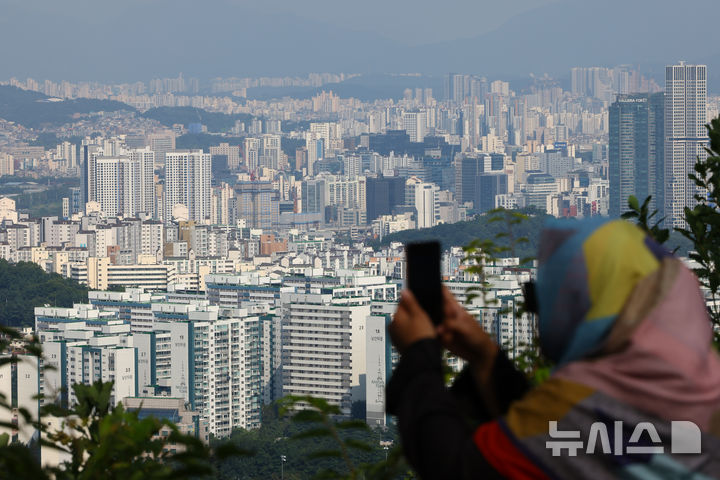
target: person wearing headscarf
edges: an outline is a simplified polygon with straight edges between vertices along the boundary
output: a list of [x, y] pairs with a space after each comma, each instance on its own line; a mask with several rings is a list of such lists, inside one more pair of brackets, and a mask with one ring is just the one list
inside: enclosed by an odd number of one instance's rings
[[[404, 292], [388, 332], [402, 356], [387, 386], [387, 411], [397, 416], [404, 453], [420, 478], [547, 479], [720, 479], [720, 358], [712, 343], [713, 333], [705, 301], [696, 277], [685, 265], [632, 224], [619, 220], [554, 220], [541, 232], [535, 299], [541, 352], [556, 365], [549, 379], [533, 388], [470, 314], [445, 290], [443, 323], [436, 328], [409, 291]], [[451, 388], [446, 387], [442, 363], [443, 348], [468, 361]]]

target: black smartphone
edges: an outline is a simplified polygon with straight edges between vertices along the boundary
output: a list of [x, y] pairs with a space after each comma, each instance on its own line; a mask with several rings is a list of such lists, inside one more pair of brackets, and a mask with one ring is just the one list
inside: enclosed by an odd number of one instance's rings
[[441, 276], [441, 248], [439, 242], [410, 243], [406, 245], [406, 256], [407, 270], [406, 274], [407, 286], [418, 301], [420, 305], [429, 315], [433, 323], [437, 325], [443, 322], [443, 306]]

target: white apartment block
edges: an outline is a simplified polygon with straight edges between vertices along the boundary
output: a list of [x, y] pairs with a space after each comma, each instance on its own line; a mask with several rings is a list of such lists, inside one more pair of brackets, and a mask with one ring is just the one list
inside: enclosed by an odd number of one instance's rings
[[282, 313], [282, 395], [310, 395], [324, 399], [340, 408], [344, 415], [350, 415], [353, 400], [362, 400], [365, 391], [360, 391], [360, 377], [365, 374], [365, 324], [370, 312], [370, 297], [333, 298], [333, 294], [309, 293], [281, 293]]
[[104, 290], [111, 286], [141, 287], [147, 290], [167, 290], [168, 285], [173, 284], [176, 278], [176, 271], [173, 265], [155, 263], [154, 258], [150, 262], [133, 264], [112, 264], [108, 257], [101, 258], [89, 257], [85, 263], [74, 263], [69, 265], [69, 277], [81, 283], [88, 285], [91, 289]]
[[205, 154], [200, 150], [171, 151], [166, 154], [165, 202], [164, 219], [166, 224], [171, 222], [173, 208], [177, 205], [184, 205], [188, 210], [188, 219], [201, 223], [209, 222], [211, 214], [211, 154]]
[[[28, 445], [32, 440], [39, 441], [39, 432], [31, 423], [27, 423], [19, 412], [21, 408], [29, 412], [32, 419], [39, 419], [39, 401], [37, 396], [39, 392], [39, 371], [36, 357], [28, 354], [20, 353], [11, 355], [18, 361], [0, 366], [0, 392], [11, 407], [10, 409], [0, 408], [0, 421], [14, 424], [17, 428], [0, 427], [0, 434], [8, 433], [11, 442], [17, 442]], [[11, 354], [3, 354], [0, 358], [9, 359]]]
[[227, 160], [228, 168], [235, 170], [239, 167], [241, 158], [240, 155], [240, 147], [235, 145], [234, 146], [228, 145], [230, 144], [225, 142], [218, 145], [209, 147], [209, 153], [213, 156], [217, 155], [221, 155], [226, 156]]
[[416, 228], [429, 228], [435, 225], [435, 201], [439, 190], [437, 185], [422, 181], [416, 177], [410, 177], [406, 183], [406, 188], [405, 201], [407, 206], [415, 208], [417, 213]]
[[76, 401], [71, 386], [75, 383], [91, 383], [98, 380], [115, 382], [113, 400], [139, 395], [182, 398], [208, 423], [208, 431], [218, 437], [228, 436], [234, 428], [258, 428], [261, 421], [261, 406], [277, 398], [279, 384], [275, 379], [276, 363], [279, 359], [279, 320], [270, 315], [250, 315], [246, 309], [221, 309], [204, 301], [190, 300], [186, 303], [167, 303], [164, 298], [132, 290], [128, 292], [91, 292], [92, 305], [77, 305], [71, 308], [36, 308], [36, 328], [45, 352], [44, 364], [56, 367], [41, 374], [40, 389], [47, 397], [47, 401], [58, 401], [67, 406]]
[[260, 139], [260, 149], [258, 161], [258, 165], [261, 167], [265, 167], [270, 169], [277, 170], [282, 167], [282, 162], [281, 137], [278, 135], [265, 134]]
[[696, 203], [694, 196], [699, 193], [693, 181], [688, 178], [688, 174], [694, 173], [694, 166], [698, 157], [705, 158], [707, 155], [704, 149], [708, 142], [705, 126], [707, 122], [707, 67], [703, 65], [690, 65], [680, 62], [679, 64], [666, 66], [665, 116], [665, 213], [671, 227], [685, 227], [684, 207], [692, 208]]
[[[228, 436], [234, 428], [257, 428], [260, 424], [260, 416], [265, 386], [272, 385], [273, 365], [263, 364], [263, 358], [271, 360], [278, 356], [270, 351], [278, 342], [263, 338], [263, 334], [272, 331], [263, 325], [272, 320], [250, 315], [243, 309], [223, 309], [213, 306], [193, 304], [153, 304], [155, 318], [152, 332], [140, 335], [155, 337], [155, 370], [148, 375], [159, 386], [168, 387], [170, 395], [182, 397], [204, 418], [208, 420], [208, 431], [219, 437]], [[147, 339], [144, 344], [150, 345], [152, 340]]]
[[340, 142], [342, 137], [342, 130], [340, 124], [335, 122], [312, 122], [310, 126], [309, 132], [316, 135], [319, 138], [323, 140], [324, 150], [320, 155], [324, 158], [332, 149], [336, 148], [338, 142]]
[[409, 136], [411, 142], [423, 142], [427, 131], [427, 112], [422, 111], [420, 112], [405, 112], [402, 116], [402, 120], [403, 128]]
[[249, 171], [253, 172], [257, 169], [259, 165], [260, 145], [260, 140], [257, 138], [249, 137], [244, 139], [243, 149], [244, 157], [244, 162]]
[[152, 304], [153, 300], [158, 301], [163, 297], [144, 292], [142, 288], [126, 288], [124, 292], [118, 292], [97, 290], [88, 292], [88, 301], [95, 308], [104, 312], [114, 312], [118, 319], [130, 322], [132, 332], [152, 331], [154, 317], [152, 309]]
[[35, 330], [43, 347], [43, 364], [54, 368], [40, 371], [40, 393], [44, 395], [44, 402], [59, 402], [65, 406], [72, 406], [77, 400], [71, 385], [77, 383], [91, 384], [97, 381], [114, 381], [112, 397], [114, 402], [119, 402], [124, 397], [136, 395], [136, 349], [134, 348], [129, 323], [118, 319], [112, 313], [104, 313], [88, 305], [77, 305], [71, 308], [37, 307], [35, 311], [36, 321]]
[[141, 246], [140, 253], [143, 255], [156, 256], [162, 251], [164, 244], [164, 225], [158, 221], [147, 221], [142, 223], [141, 230]]
[[[384, 315], [375, 314], [369, 317], [367, 321], [366, 350], [366, 421], [370, 427], [385, 427], [388, 422], [385, 400], [387, 382], [391, 375], [393, 366], [392, 359], [392, 349], [386, 327], [390, 324], [390, 314]], [[394, 311], [395, 305], [391, 303], [390, 308]]]
[[13, 156], [7, 153], [0, 152], [0, 177], [7, 175], [14, 175], [15, 171], [14, 166], [14, 161]]
[[143, 149], [125, 149], [123, 145], [111, 140], [105, 141], [103, 145], [84, 145], [83, 187], [85, 202], [98, 202], [100, 210], [109, 217], [120, 216], [131, 217], [144, 213], [152, 217], [156, 216], [154, 197], [154, 180], [155, 152], [147, 147]]

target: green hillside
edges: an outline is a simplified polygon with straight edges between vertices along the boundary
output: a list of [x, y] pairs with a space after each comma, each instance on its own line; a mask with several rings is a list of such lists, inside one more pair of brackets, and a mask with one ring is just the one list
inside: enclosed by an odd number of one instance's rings
[[57, 274], [48, 274], [44, 270], [34, 263], [24, 262], [13, 264], [0, 259], [0, 325], [17, 327], [34, 325], [34, 308], [45, 305], [65, 307], [71, 307], [74, 303], [87, 302], [87, 287]]
[[[489, 222], [489, 217], [485, 215], [479, 215], [473, 220], [451, 224], [443, 224], [431, 228], [416, 230], [407, 230], [388, 235], [380, 241], [372, 241], [371, 245], [376, 246], [389, 245], [390, 242], [400, 242], [404, 243], [437, 240], [441, 242], [443, 249], [447, 249], [454, 246], [464, 246], [476, 239], [494, 239], [499, 232], [508, 232], [508, 226], [503, 222]], [[546, 214], [530, 210], [523, 210], [529, 214], [529, 219], [513, 227], [512, 234], [515, 238], [522, 237], [528, 238], [528, 243], [519, 245], [515, 252], [507, 255], [519, 257], [536, 257], [541, 231], [546, 219], [553, 218]], [[671, 232], [670, 239], [666, 242], [665, 247], [671, 250], [678, 248], [676, 255], [685, 256], [692, 247], [691, 243], [677, 232]], [[508, 239], [500, 239], [495, 242], [501, 246], [505, 246]]]
[[[441, 242], [443, 249], [448, 249], [455, 246], [464, 246], [476, 239], [494, 239], [499, 232], [508, 232], [508, 226], [503, 222], [490, 222], [488, 215], [480, 215], [471, 220], [449, 224], [442, 224], [431, 228], [415, 230], [408, 230], [395, 233], [385, 236], [382, 241], [372, 242], [375, 246], [387, 245], [391, 242], [400, 242], [404, 243], [437, 240]], [[513, 256], [524, 257], [535, 256], [539, 239], [539, 232], [548, 215], [528, 210], [524, 212], [531, 214], [527, 220], [513, 227], [512, 232], [514, 237], [527, 237], [530, 242], [519, 246]], [[496, 241], [498, 245], [503, 245], [503, 241]]]
[[183, 124], [186, 128], [191, 124], [201, 124], [206, 126], [209, 132], [226, 132], [233, 128], [236, 121], [249, 122], [253, 117], [248, 114], [236, 114], [232, 115], [218, 112], [209, 112], [202, 109], [191, 107], [159, 107], [148, 110], [142, 114], [143, 117], [156, 120], [164, 125], [169, 127], [175, 124]]
[[52, 101], [44, 94], [37, 92], [25, 90], [10, 86], [0, 86], [0, 118], [17, 123], [29, 128], [36, 128], [57, 126], [74, 121], [74, 115], [101, 112], [111, 112], [123, 110], [134, 111], [133, 107], [118, 101], [89, 99], [84, 98], [59, 101]]

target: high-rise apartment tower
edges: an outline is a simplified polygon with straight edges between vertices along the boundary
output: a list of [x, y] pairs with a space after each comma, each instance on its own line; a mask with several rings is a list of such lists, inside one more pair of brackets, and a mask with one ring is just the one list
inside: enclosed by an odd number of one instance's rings
[[688, 174], [693, 173], [698, 157], [704, 158], [706, 154], [704, 148], [708, 141], [705, 126], [707, 119], [706, 97], [707, 91], [707, 67], [703, 65], [689, 65], [682, 62], [666, 67], [665, 116], [665, 211], [667, 226], [683, 227], [685, 224], [683, 212], [685, 207], [693, 207], [696, 202], [694, 197], [698, 192], [693, 182], [688, 178]]

